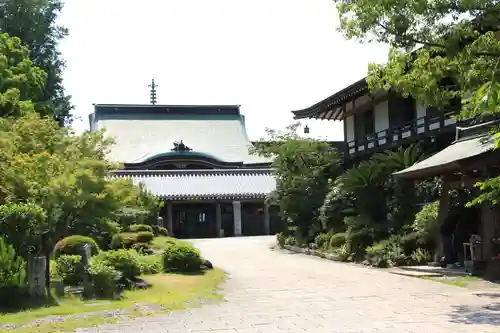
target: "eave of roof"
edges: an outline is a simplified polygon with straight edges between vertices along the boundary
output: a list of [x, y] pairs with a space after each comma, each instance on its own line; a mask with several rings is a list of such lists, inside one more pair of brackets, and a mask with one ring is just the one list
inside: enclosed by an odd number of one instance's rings
[[457, 127], [457, 140], [449, 146], [428, 158], [405, 169], [392, 174], [397, 177], [411, 179], [420, 179], [438, 176], [448, 173], [454, 173], [462, 171], [462, 162], [473, 159], [490, 152], [494, 149], [494, 140], [488, 131], [499, 124], [500, 120], [496, 120], [472, 126], [461, 128]]
[[[336, 106], [339, 107], [347, 101], [354, 99], [360, 95], [368, 91], [368, 86], [365, 77], [325, 99], [317, 103], [310, 107], [301, 110], [291, 111], [294, 115], [294, 119], [315, 118], [320, 118], [323, 113], [330, 111]], [[329, 119], [338, 120], [342, 120], [342, 111], [338, 115], [332, 114]]]
[[117, 170], [112, 172], [111, 178], [120, 178], [131, 179], [134, 184], [142, 184], [152, 193], [161, 199], [172, 200], [220, 200], [255, 199], [263, 199], [275, 189], [276, 183], [273, 175], [270, 169], [239, 169], [229, 170], [167, 170], [163, 171], [149, 170], [140, 170], [136, 171], [126, 170]]

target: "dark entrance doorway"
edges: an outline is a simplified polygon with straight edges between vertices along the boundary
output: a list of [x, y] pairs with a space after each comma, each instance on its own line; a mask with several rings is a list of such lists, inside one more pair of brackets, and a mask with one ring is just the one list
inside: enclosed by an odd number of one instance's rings
[[217, 236], [216, 227], [216, 208], [214, 204], [173, 204], [172, 210], [173, 216], [173, 229], [174, 235], [178, 238], [208, 238]]

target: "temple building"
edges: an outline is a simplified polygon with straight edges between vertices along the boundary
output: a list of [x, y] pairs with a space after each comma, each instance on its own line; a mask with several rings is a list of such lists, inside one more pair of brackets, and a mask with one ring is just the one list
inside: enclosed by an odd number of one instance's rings
[[114, 138], [115, 142], [109, 156], [111, 160], [122, 163], [123, 168], [114, 172], [112, 176], [132, 179], [135, 184], [141, 183], [165, 203], [160, 214], [166, 228], [178, 238], [192, 238], [270, 234], [276, 231], [280, 222], [276, 207], [270, 207], [265, 202], [265, 197], [275, 189], [276, 183], [271, 171], [271, 159], [250, 154], [249, 149], [251, 145], [245, 127], [245, 119], [237, 105], [200, 106], [188, 105], [157, 105], [155, 97], [150, 105], [124, 105], [94, 104], [94, 113], [89, 116], [91, 131], [105, 129], [108, 136]]

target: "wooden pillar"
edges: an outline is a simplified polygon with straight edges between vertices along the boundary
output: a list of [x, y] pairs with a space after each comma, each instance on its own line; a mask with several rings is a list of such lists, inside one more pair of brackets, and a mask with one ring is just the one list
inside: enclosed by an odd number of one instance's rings
[[234, 228], [234, 235], [237, 236], [242, 236], [242, 226], [241, 207], [241, 202], [237, 201], [233, 201], [233, 208]]
[[[450, 200], [449, 192], [450, 188], [450, 181], [445, 177], [443, 177], [443, 184], [442, 191], [441, 195], [439, 199], [438, 222], [439, 227], [441, 227], [448, 215]], [[437, 237], [436, 251], [434, 257], [434, 261], [439, 261], [443, 254], [443, 247], [441, 233], [439, 229]]]
[[166, 227], [169, 233], [169, 235], [174, 236], [173, 229], [173, 205], [170, 201], [166, 203], [167, 207], [167, 212], [166, 223]]
[[221, 237], [222, 222], [222, 218], [221, 205], [218, 201], [216, 204], [216, 227], [217, 237]]
[[264, 231], [266, 235], [269, 235], [270, 233], [270, 220], [269, 209], [269, 205], [266, 203], [264, 203]]
[[488, 203], [483, 203], [481, 206], [481, 238], [483, 242], [483, 258], [491, 258], [493, 254], [493, 248], [491, 240], [495, 237], [495, 233], [496, 217], [495, 208]]

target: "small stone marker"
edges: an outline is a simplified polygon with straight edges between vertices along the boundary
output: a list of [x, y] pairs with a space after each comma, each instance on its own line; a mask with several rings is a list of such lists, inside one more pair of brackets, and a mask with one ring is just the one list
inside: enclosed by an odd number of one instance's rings
[[157, 219], [157, 226], [162, 227], [164, 227], [164, 222], [163, 218], [159, 216]]
[[46, 285], [45, 273], [46, 257], [36, 257], [29, 260], [28, 265], [28, 280], [29, 292], [31, 296], [45, 296], [45, 283]]
[[83, 296], [86, 298], [90, 298], [93, 296], [93, 292], [92, 283], [90, 277], [88, 273], [88, 267], [90, 262], [91, 252], [91, 248], [89, 244], [84, 244], [82, 247], [82, 264], [84, 267], [85, 275], [84, 273], [83, 285], [84, 289], [83, 292]]

